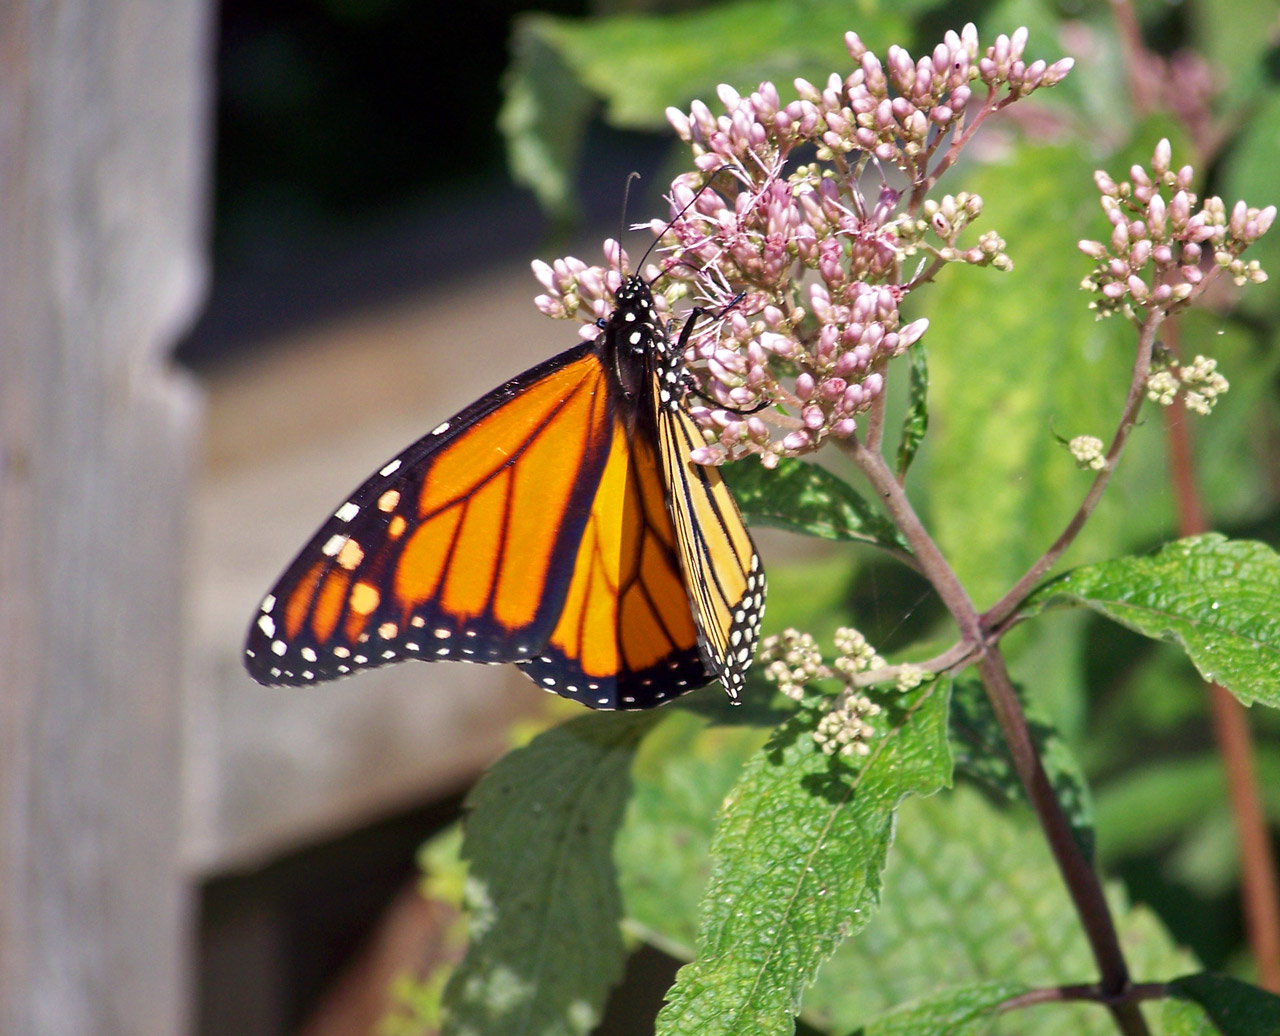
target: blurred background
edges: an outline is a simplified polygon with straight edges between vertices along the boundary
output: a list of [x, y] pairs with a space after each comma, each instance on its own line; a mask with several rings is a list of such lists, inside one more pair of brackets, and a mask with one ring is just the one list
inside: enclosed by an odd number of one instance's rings
[[[55, 1024], [11, 1031], [262, 1036], [425, 1032], [388, 1018], [392, 982], [426, 978], [459, 950], [456, 915], [418, 895], [418, 846], [456, 821], [467, 787], [515, 738], [561, 712], [523, 677], [504, 668], [392, 666], [334, 686], [266, 691], [248, 680], [238, 655], [253, 606], [324, 515], [380, 461], [498, 382], [572, 343], [576, 329], [537, 315], [529, 260], [572, 253], [596, 263], [602, 238], [616, 234], [627, 173], [642, 173], [627, 216], [638, 221], [664, 212], [659, 195], [684, 156], [662, 124], [661, 107], [711, 95], [722, 77], [742, 87], [847, 67], [839, 32], [856, 27], [877, 51], [897, 41], [923, 54], [945, 30], [976, 20], [983, 42], [1029, 24], [1034, 57], [1077, 56], [1073, 79], [984, 135], [951, 191], [1003, 162], [1052, 194], [1055, 170], [1124, 169], [1162, 134], [1205, 161], [1210, 191], [1272, 203], [1280, 123], [1277, 4], [1227, 0], [1135, 3], [1128, 27], [1105, 4], [1026, 2], [788, 3], [790, 31], [763, 39], [770, 3], [470, 3], [442, 7], [413, 0], [190, 0], [52, 18], [21, 2], [0, 11], [0, 44], [31, 59], [3, 73], [9, 112], [3, 231], [13, 265], [0, 272], [0, 310], [11, 315], [5, 374], [8, 601], [0, 659], [16, 686], [0, 746], [10, 789], [50, 787], [48, 840], [20, 844], [31, 812], [7, 813], [10, 975], [42, 973]], [[1021, 644], [1024, 677], [1053, 659], [1056, 676], [1028, 690], [1080, 756], [1095, 785], [1101, 859], [1209, 966], [1251, 974], [1240, 915], [1238, 850], [1202, 686], [1179, 654], [1078, 615]], [[1213, 339], [1234, 388], [1196, 443], [1211, 523], [1226, 532], [1280, 543], [1280, 444], [1275, 337], [1280, 300], [1274, 281], [1190, 325]], [[855, 623], [884, 653], [932, 634], [939, 614], [918, 583], [869, 555], [765, 535], [773, 615]], [[79, 282], [64, 261], [36, 248], [101, 168], [137, 191], [148, 221], [78, 214], [100, 245], [140, 227], [167, 247], [123, 271], [177, 301], [163, 315], [103, 325], [96, 294], [57, 305], [90, 307], [64, 327], [16, 294], [68, 296]], [[1021, 297], [1047, 343], [1063, 330], [1041, 314], [1059, 289], [1082, 315], [1075, 238], [1102, 233], [1095, 199], [995, 219], [1023, 279], [1000, 283], [960, 270], [930, 333], [932, 349], [969, 334], [988, 301]], [[114, 438], [88, 430], [29, 443], [13, 428], [64, 427], [52, 386], [115, 385], [110, 376], [75, 373], [82, 346], [100, 325], [179, 367], [161, 383], [176, 415], [122, 435], [119, 456], [146, 456], [114, 473]], [[1089, 550], [1140, 549], [1176, 534], [1176, 510], [1154, 415], [1149, 443]], [[101, 71], [123, 140], [162, 123], [181, 135], [181, 159], [155, 173], [186, 185], [173, 206], [143, 190], [157, 165], [97, 162], [116, 145], [82, 133], [64, 163], [58, 113], [93, 109]], [[83, 922], [56, 906], [88, 895], [84, 874], [98, 875], [111, 904], [148, 900], [148, 882], [165, 881], [162, 935], [113, 971], [111, 938], [133, 929], [127, 908], [102, 910], [62, 969], [48, 967]], [[647, 1032], [675, 962], [642, 949], [600, 1032]], [[100, 997], [67, 994], [86, 975], [100, 983], [153, 982], [156, 946], [173, 949], [151, 1017], [139, 1023], [134, 999], [104, 1019]], [[917, 489], [942, 512], [978, 492], [948, 448], [946, 411]], [[1259, 782], [1272, 835], [1280, 818], [1280, 723], [1253, 709]], [[31, 616], [82, 590], [81, 569], [111, 555], [105, 599], [33, 631]], [[941, 536], [954, 548], [972, 544], [974, 573], [1007, 550], [977, 507]], [[44, 847], [87, 859], [62, 887], [35, 863]], [[157, 641], [181, 646], [136, 681], [125, 642], [151, 652]], [[634, 24], [609, 20], [627, 11], [695, 18], [708, 7], [723, 19]], [[169, 559], [162, 591], [130, 582], [146, 563]], [[694, 57], [644, 63], [654, 33]], [[1002, 474], [1010, 486], [1047, 488], [1030, 467]], [[1063, 407], [1047, 397], [1034, 418], [1041, 433]], [[1062, 514], [1037, 514], [1026, 529], [1051, 535]], [[1022, 351], [1037, 345], [1014, 324], [1003, 329]], [[119, 522], [77, 529], [119, 504]], [[33, 419], [21, 390], [49, 399]], [[114, 272], [90, 278], [109, 299]], [[584, 18], [606, 35], [573, 35]], [[46, 174], [53, 203], [35, 197]]]

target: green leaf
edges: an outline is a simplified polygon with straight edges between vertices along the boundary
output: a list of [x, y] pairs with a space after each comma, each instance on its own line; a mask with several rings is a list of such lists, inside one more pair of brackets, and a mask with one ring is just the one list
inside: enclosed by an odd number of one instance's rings
[[743, 764], [763, 746], [771, 730], [726, 724], [737, 720], [742, 709], [731, 710], [722, 723], [710, 723], [683, 707], [667, 710], [666, 720], [644, 739], [633, 767], [633, 791], [615, 847], [615, 860], [629, 928], [674, 957], [691, 960], [696, 939], [699, 904], [709, 876], [712, 818], [742, 771]]
[[1230, 540], [1214, 532], [1177, 541], [1148, 556], [1123, 558], [1078, 568], [1040, 587], [1025, 604], [1025, 615], [1062, 605], [1083, 605], [1148, 637], [1180, 643], [1206, 681], [1219, 681], [1246, 704], [1256, 701], [1280, 706], [1280, 612], [1276, 587], [1280, 587], [1280, 556], [1262, 542]]
[[[881, 907], [862, 933], [845, 943], [822, 969], [804, 1001], [804, 1018], [824, 1031], [847, 1032], [906, 1002], [935, 995], [940, 990], [991, 981], [1016, 983], [1028, 988], [1096, 980], [1096, 964], [1044, 838], [1028, 810], [1000, 808], [972, 787], [962, 784], [949, 792], [905, 801], [899, 812], [893, 849], [886, 867]], [[1110, 886], [1107, 895], [1132, 973], [1146, 981], [1165, 980], [1197, 966], [1146, 907], [1129, 907], [1119, 884]], [[1049, 1036], [1115, 1036], [1115, 1026], [1106, 1011], [1096, 1005], [1049, 1004], [1018, 1011], [1004, 1031]]]
[[841, 940], [864, 925], [878, 902], [880, 878], [899, 802], [908, 794], [930, 794], [950, 780], [951, 763], [945, 740], [946, 696], [940, 683], [903, 697], [902, 706], [886, 714], [871, 754], [855, 770], [842, 758], [825, 755], [812, 737], [819, 716], [807, 709], [782, 726], [751, 761], [726, 802], [712, 846], [712, 876], [703, 902], [696, 961], [682, 968], [657, 1023], [658, 1034], [758, 1036], [791, 1032], [802, 991]]
[[721, 471], [742, 512], [750, 522], [835, 541], [861, 541], [899, 552], [909, 551], [906, 541], [893, 524], [873, 509], [852, 487], [823, 467], [793, 458], [783, 458], [772, 471], [757, 463], [737, 463], [724, 466]]
[[[1079, 286], [1089, 266], [1077, 249], [1077, 239], [1108, 234], [1092, 175], [1100, 165], [1118, 172], [1135, 160], [1149, 161], [1154, 140], [1131, 149], [1135, 157], [1115, 156], [1103, 160], [1076, 147], [1016, 146], [1007, 160], [982, 166], [957, 186], [980, 194], [986, 202], [975, 233], [994, 229], [1007, 239], [1013, 272], [954, 267], [944, 271], [935, 287], [918, 294], [929, 318], [930, 436], [915, 465], [924, 469], [916, 484], [928, 495], [928, 525], [974, 600], [981, 606], [1000, 596], [1059, 535], [1087, 490], [1091, 475], [1080, 471], [1052, 434], [1109, 436], [1123, 408], [1136, 344], [1134, 330], [1120, 321], [1096, 321]], [[1125, 478], [1142, 469], [1157, 471], [1160, 477], [1137, 509], [1105, 498], [1073, 547], [1080, 557], [1109, 556], [1155, 538], [1170, 526], [1172, 511], [1158, 421], [1149, 421], [1132, 435], [1122, 467]], [[1179, 136], [1162, 123], [1151, 130]]]
[[906, 474], [926, 433], [928, 425], [927, 397], [929, 384], [927, 352], [922, 343], [918, 343], [909, 350], [909, 368], [908, 409], [904, 418], [898, 452], [898, 474], [900, 479]]
[[534, 15], [517, 18], [512, 31], [512, 60], [503, 80], [504, 99], [497, 124], [506, 141], [508, 162], [514, 181], [531, 188], [543, 209], [555, 217], [568, 220], [576, 207], [571, 195], [573, 172], [579, 159], [587, 123], [596, 102], [576, 80], [539, 27], [545, 16]]
[[894, 1009], [879, 1016], [857, 1031], [852, 1036], [983, 1036], [990, 1031], [992, 1018], [1002, 1003], [1026, 990], [1021, 984], [1006, 982], [990, 982], [972, 986], [949, 989]]
[[666, 128], [665, 108], [684, 105], [698, 97], [711, 102], [720, 83], [728, 83], [744, 93], [755, 89], [764, 78], [785, 85], [798, 76], [824, 82], [833, 70], [847, 75], [853, 66], [843, 43], [844, 32], [855, 27], [871, 47], [881, 47], [910, 35], [904, 16], [883, 11], [852, 12], [847, 4], [828, 0], [739, 0], [670, 15], [623, 15], [586, 21], [541, 17], [536, 20], [536, 31], [557, 51], [582, 84], [605, 101], [606, 120], [619, 127], [645, 129]]
[[[954, 686], [949, 726], [956, 771], [1007, 801], [1026, 802], [1025, 791], [1015, 771], [1012, 759], [987, 696], [980, 682], [972, 678], [961, 678]], [[1032, 737], [1058, 802], [1071, 824], [1077, 843], [1088, 858], [1092, 859], [1095, 845], [1092, 798], [1084, 773], [1067, 744], [1052, 725], [1028, 709], [1027, 717]]]
[[[1274, 27], [1280, 14], [1280, 3], [1275, 0], [1256, 0], [1243, 4], [1235, 0], [1199, 0], [1187, 9], [1199, 50], [1212, 63], [1214, 79], [1221, 84], [1216, 106], [1222, 126], [1231, 125], [1237, 116], [1246, 122], [1252, 113], [1248, 110], [1266, 90], [1272, 80], [1267, 58], [1276, 46]], [[1235, 108], [1246, 105], [1246, 110], [1233, 112], [1233, 118], [1223, 118], [1225, 108]], [[1234, 199], [1225, 198], [1229, 208]], [[1252, 202], [1259, 205], [1267, 202]]]
[[594, 1026], [609, 988], [622, 976], [624, 951], [618, 926], [620, 903], [611, 861], [614, 838], [630, 788], [629, 770], [638, 741], [661, 717], [653, 713], [588, 715], [541, 734], [525, 747], [509, 753], [479, 783], [469, 797], [462, 855], [470, 862], [467, 883], [471, 947], [447, 986], [445, 1034], [460, 1036], [578, 1036]]
[[1193, 758], [1158, 759], [1148, 765], [1117, 777], [1098, 788], [1097, 813], [1100, 845], [1104, 858], [1113, 860], [1136, 854], [1153, 852], [1176, 840], [1199, 819], [1220, 808], [1226, 794], [1221, 758], [1207, 754]]
[[1159, 1036], [1223, 1036], [1200, 1006], [1192, 1002], [1167, 998], [1159, 1001], [1159, 1021], [1154, 1031]]
[[1259, 988], [1228, 977], [1209, 973], [1201, 973], [1177, 979], [1169, 984], [1169, 994], [1198, 1004], [1208, 1014], [1223, 1036], [1274, 1036], [1280, 1026], [1280, 998]]

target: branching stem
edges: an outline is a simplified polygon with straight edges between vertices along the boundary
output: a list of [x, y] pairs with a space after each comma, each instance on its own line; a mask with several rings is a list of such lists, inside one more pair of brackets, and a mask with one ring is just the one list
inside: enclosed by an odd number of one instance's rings
[[1003, 625], [1073, 542], [1097, 506], [1112, 477], [1120, 455], [1137, 420], [1145, 394], [1155, 342], [1165, 316], [1162, 310], [1152, 309], [1141, 326], [1137, 351], [1132, 371], [1131, 380], [1122, 414], [1105, 457], [1106, 463], [1098, 473], [1079, 507], [1062, 532], [1050, 547], [982, 617], [983, 629], [991, 630]]
[[[1057, 801], [1034, 745], [1028, 725], [999, 649], [985, 638], [983, 623], [969, 595], [916, 514], [910, 502], [881, 453], [852, 438], [841, 444], [873, 487], [887, 512], [906, 538], [918, 562], [960, 629], [962, 644], [973, 646], [977, 665], [1015, 767], [1078, 912], [1100, 972], [1100, 988], [1115, 1001], [1107, 1004], [1120, 1031], [1127, 1036], [1148, 1036], [1148, 1029], [1136, 1004], [1122, 997], [1130, 987], [1129, 974], [1099, 878], [1076, 842], [1069, 822]], [[1143, 337], [1146, 342], [1147, 366], [1158, 320]]]

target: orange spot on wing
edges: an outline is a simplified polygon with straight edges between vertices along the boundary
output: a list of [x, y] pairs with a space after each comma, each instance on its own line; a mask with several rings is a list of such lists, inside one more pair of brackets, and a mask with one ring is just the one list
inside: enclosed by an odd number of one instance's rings
[[321, 585], [317, 595], [312, 617], [312, 628], [319, 643], [326, 643], [339, 622], [350, 579], [350, 575], [339, 569], [334, 569], [328, 573]]
[[284, 607], [284, 631], [287, 638], [291, 639], [295, 637], [305, 621], [316, 587], [327, 565], [326, 559], [314, 563], [303, 578], [296, 583], [289, 595]]
[[357, 582], [352, 588], [349, 600], [349, 605], [352, 612], [361, 616], [366, 616], [374, 611], [380, 602], [381, 596], [377, 588], [368, 582]]

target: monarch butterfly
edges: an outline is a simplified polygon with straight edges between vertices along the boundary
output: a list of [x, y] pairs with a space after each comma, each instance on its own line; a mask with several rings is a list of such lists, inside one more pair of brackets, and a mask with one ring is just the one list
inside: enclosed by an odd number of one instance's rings
[[734, 501], [716, 469], [695, 464], [689, 454], [704, 441], [685, 407], [684, 351], [699, 310], [690, 315], [674, 345], [658, 317], [649, 283], [633, 274], [622, 281], [600, 335], [521, 373], [435, 428], [371, 475], [321, 526], [263, 601], [246, 638], [245, 663], [250, 675], [265, 685], [302, 685], [407, 658], [517, 664], [537, 685], [593, 708], [646, 709], [717, 679], [737, 703], [759, 632], [766, 588], [762, 564]]

